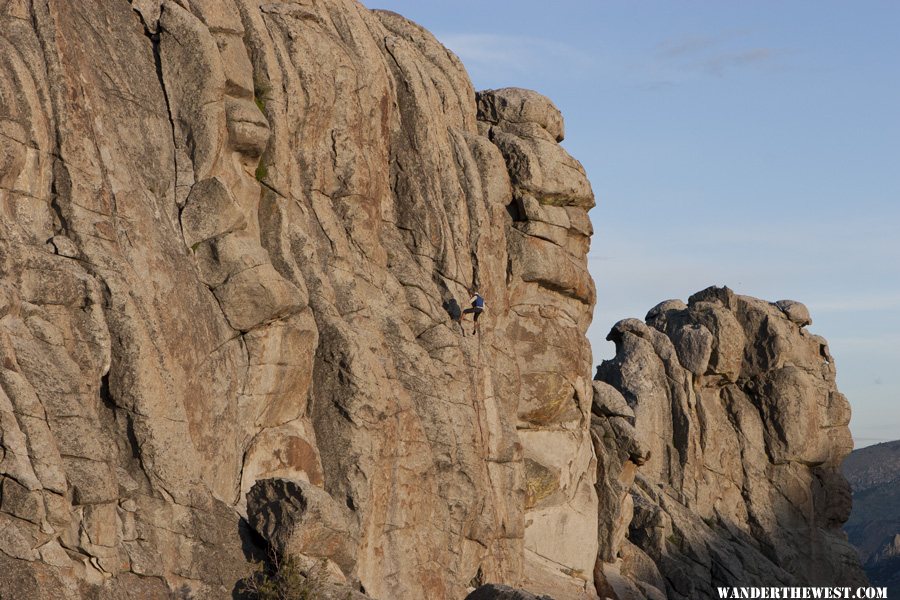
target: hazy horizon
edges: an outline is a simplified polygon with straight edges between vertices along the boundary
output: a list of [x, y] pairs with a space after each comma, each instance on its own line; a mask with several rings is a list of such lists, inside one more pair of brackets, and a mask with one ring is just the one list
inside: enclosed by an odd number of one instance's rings
[[737, 292], [773, 301], [789, 297], [807, 304], [814, 320], [810, 330], [827, 338], [838, 367], [838, 384], [853, 406], [852, 432], [858, 447], [900, 437], [900, 234], [900, 168], [900, 86], [897, 75], [900, 64], [900, 4], [820, 2], [691, 3], [561, 2], [552, 7], [531, 0], [510, 5], [473, 2], [421, 3], [408, 0], [371, 0], [367, 6], [397, 11], [427, 28], [462, 59], [477, 89], [516, 86], [535, 89], [552, 98], [566, 117], [566, 148], [585, 165], [599, 205], [590, 214], [596, 230], [588, 263], [597, 285], [598, 300], [590, 333], [595, 365], [615, 352], [604, 336], [620, 318], [641, 317], [660, 300], [686, 297], [710, 285], [727, 285]]

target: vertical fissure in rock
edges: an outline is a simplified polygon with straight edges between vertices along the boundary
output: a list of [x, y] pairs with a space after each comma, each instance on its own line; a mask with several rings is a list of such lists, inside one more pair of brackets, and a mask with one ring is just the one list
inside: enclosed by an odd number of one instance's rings
[[[176, 128], [169, 97], [165, 82], [162, 65], [160, 46], [161, 24], [156, 32], [152, 31], [142, 15], [134, 6], [132, 9], [136, 13], [142, 24], [144, 29], [144, 34], [151, 43], [151, 49], [153, 56], [155, 69], [165, 104], [171, 133], [171, 145], [173, 153], [173, 188], [177, 195], [179, 173]], [[182, 209], [179, 205], [179, 218]], [[161, 10], [165, 10], [164, 5]]]
[[67, 235], [69, 230], [69, 225], [66, 218], [63, 213], [62, 208], [59, 202], [59, 198], [57, 186], [57, 179], [56, 168], [66, 168], [59, 159], [55, 159], [54, 165], [51, 169], [50, 194], [50, 199], [49, 206], [56, 218], [57, 222], [54, 228], [54, 235]]

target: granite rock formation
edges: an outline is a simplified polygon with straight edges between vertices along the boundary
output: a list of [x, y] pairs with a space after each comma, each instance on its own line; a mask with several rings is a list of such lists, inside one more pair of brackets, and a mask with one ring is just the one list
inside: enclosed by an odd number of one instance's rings
[[620, 503], [620, 511], [601, 514], [601, 529], [614, 532], [597, 562], [598, 591], [606, 584], [610, 598], [715, 598], [715, 586], [863, 585], [866, 579], [841, 527], [850, 514], [850, 488], [838, 469], [853, 445], [849, 432], [849, 403], [835, 386], [835, 366], [825, 340], [804, 329], [812, 322], [804, 305], [790, 301], [771, 303], [713, 287], [694, 294], [687, 303], [670, 299], [651, 309], [644, 322], [631, 318], [617, 323], [607, 338], [616, 343], [616, 356], [598, 366], [592, 431], [598, 447], [598, 489], [601, 497], [620, 496], [630, 483], [630, 499]]
[[[368, 10], [353, 0], [0, 0], [0, 596], [53, 598], [231, 598], [266, 547], [325, 565], [334, 598], [454, 599], [471, 592], [569, 599], [689, 597], [720, 581], [757, 581], [771, 566], [781, 582], [858, 574], [838, 531], [848, 509], [846, 486], [835, 469], [849, 448], [847, 403], [834, 388], [834, 371], [823, 341], [803, 331], [809, 315], [799, 303], [768, 304], [716, 290], [656, 308], [648, 322], [624, 321], [613, 332], [621, 350], [592, 383], [587, 330], [596, 296], [587, 265], [593, 193], [582, 166], [563, 149], [563, 117], [548, 98], [520, 88], [475, 92], [459, 60], [422, 28], [394, 13]], [[477, 337], [459, 307], [477, 287], [488, 307]]]
[[[244, 549], [263, 538], [279, 546], [327, 558], [336, 580], [379, 598], [461, 598], [474, 580], [511, 582], [576, 597], [592, 589], [597, 507], [589, 426], [591, 354], [585, 337], [595, 292], [586, 264], [593, 194], [582, 167], [561, 148], [562, 116], [549, 100], [533, 92], [507, 89], [476, 94], [461, 63], [426, 31], [396, 14], [368, 10], [352, 0], [88, 0], [84, 2], [1, 0], [0, 7], [0, 354], [0, 478], [0, 594], [25, 594], [39, 586], [46, 597], [164, 597], [175, 591], [211, 598], [227, 597], [249, 569]], [[456, 319], [473, 286], [487, 298], [488, 313], [478, 337]], [[300, 497], [341, 527], [294, 531], [304, 520]], [[279, 494], [298, 510], [270, 510]]]

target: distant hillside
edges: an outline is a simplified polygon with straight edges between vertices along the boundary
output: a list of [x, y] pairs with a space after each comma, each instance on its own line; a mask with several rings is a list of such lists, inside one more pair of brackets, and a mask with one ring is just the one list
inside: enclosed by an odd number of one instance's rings
[[858, 549], [866, 571], [873, 585], [887, 585], [900, 592], [900, 440], [863, 448], [853, 452], [845, 459], [842, 470], [853, 490], [853, 510], [845, 526], [850, 540]]

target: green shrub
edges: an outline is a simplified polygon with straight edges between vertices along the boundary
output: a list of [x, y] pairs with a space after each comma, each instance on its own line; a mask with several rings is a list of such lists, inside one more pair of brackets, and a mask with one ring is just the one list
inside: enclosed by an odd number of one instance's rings
[[257, 181], [262, 181], [268, 176], [267, 168], [263, 162], [262, 158], [261, 158], [255, 171], [255, 177]]
[[267, 85], [263, 84], [254, 84], [254, 101], [261, 113], [265, 114], [265, 110], [271, 88]]
[[280, 556], [271, 550], [267, 560], [256, 563], [256, 572], [243, 581], [243, 594], [247, 597], [259, 600], [315, 600], [321, 596], [326, 579], [326, 568], [324, 560], [308, 569], [304, 569], [300, 559], [292, 555]]

